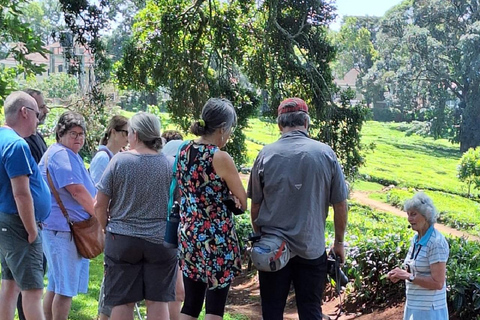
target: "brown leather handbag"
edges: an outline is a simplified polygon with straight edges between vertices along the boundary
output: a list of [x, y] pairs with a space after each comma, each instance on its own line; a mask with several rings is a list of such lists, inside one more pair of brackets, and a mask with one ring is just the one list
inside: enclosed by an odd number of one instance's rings
[[74, 222], [70, 220], [66, 209], [54, 185], [48, 170], [47, 162], [48, 158], [46, 156], [45, 164], [47, 177], [49, 186], [58, 204], [68, 223], [76, 246], [79, 254], [83, 257], [89, 259], [95, 258], [103, 252], [105, 244], [105, 236], [102, 230], [102, 228], [98, 220], [95, 216], [90, 215], [90, 218], [78, 222]]

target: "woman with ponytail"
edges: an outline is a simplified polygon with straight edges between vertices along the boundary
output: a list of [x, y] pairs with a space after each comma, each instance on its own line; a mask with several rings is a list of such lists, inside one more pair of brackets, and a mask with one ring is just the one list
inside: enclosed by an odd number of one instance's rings
[[237, 116], [232, 103], [225, 99], [213, 98], [208, 100], [203, 108], [200, 120], [194, 122], [190, 132], [200, 137], [180, 147], [177, 164], [176, 175], [181, 201], [179, 236], [179, 244], [182, 261], [182, 269], [185, 291], [185, 298], [180, 317], [181, 320], [198, 319], [205, 298], [206, 301], [206, 320], [222, 319], [229, 287], [234, 278], [241, 270], [240, 248], [235, 230], [233, 217], [223, 202], [233, 196], [238, 207], [245, 210], [246, 206], [246, 194], [234, 162], [228, 153], [221, 150], [226, 144], [236, 124]]
[[125, 116], [116, 115], [111, 118], [104, 134], [101, 139], [99, 148], [92, 160], [89, 170], [92, 178], [95, 184], [98, 183], [109, 162], [112, 157], [128, 144], [127, 136], [128, 134], [128, 120]]

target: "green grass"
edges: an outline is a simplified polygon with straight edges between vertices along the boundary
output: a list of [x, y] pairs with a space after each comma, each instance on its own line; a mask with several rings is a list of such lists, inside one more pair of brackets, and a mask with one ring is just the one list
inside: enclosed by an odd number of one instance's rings
[[362, 143], [366, 144], [375, 143], [375, 149], [367, 154], [365, 166], [360, 168], [360, 172], [366, 179], [384, 184], [394, 184], [401, 187], [411, 187], [431, 189], [460, 194], [465, 192], [465, 185], [456, 178], [456, 168], [461, 156], [458, 144], [453, 144], [443, 139], [435, 140], [414, 135], [408, 136], [398, 129], [400, 124], [369, 121], [364, 126], [362, 132]]

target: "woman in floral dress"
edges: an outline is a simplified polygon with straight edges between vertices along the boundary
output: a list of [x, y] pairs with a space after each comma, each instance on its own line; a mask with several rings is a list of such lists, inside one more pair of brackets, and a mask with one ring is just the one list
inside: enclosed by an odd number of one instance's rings
[[179, 241], [185, 290], [185, 299], [180, 319], [186, 320], [197, 319], [202, 309], [204, 298], [206, 302], [206, 320], [222, 319], [229, 288], [233, 278], [241, 272], [240, 250], [234, 224], [232, 213], [228, 211], [223, 201], [233, 196], [238, 208], [246, 209], [246, 194], [233, 160], [228, 153], [220, 150], [227, 142], [235, 126], [237, 117], [231, 102], [225, 99], [213, 98], [208, 100], [203, 109], [201, 119], [193, 123], [191, 132], [200, 137], [181, 147], [178, 158], [176, 175], [181, 199], [181, 216]]

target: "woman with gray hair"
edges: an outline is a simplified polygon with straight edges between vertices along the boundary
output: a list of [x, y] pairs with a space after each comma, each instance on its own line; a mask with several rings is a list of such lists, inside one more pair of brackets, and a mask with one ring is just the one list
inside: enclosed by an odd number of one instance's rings
[[73, 240], [68, 222], [55, 198], [55, 192], [57, 192], [61, 201], [67, 210], [70, 221], [77, 222], [89, 219], [90, 215], [94, 215], [94, 197], [96, 193], [96, 189], [84, 164], [83, 160], [78, 153], [85, 143], [86, 126], [84, 118], [81, 114], [69, 110], [61, 115], [55, 129], [56, 143], [49, 147], [43, 156], [39, 164], [40, 170], [45, 181], [49, 181], [47, 175], [49, 175], [53, 184], [53, 189], [50, 184], [52, 207], [51, 214], [45, 221], [43, 229], [44, 251], [47, 262], [47, 274], [48, 282], [47, 291], [44, 297], [43, 307], [46, 319], [67, 319], [71, 306], [72, 298], [79, 293], [86, 293], [88, 288], [89, 274], [89, 260], [80, 256]]
[[448, 244], [444, 236], [434, 228], [438, 213], [431, 199], [420, 191], [414, 195], [412, 199], [407, 200], [404, 205], [404, 209], [407, 213], [410, 226], [417, 234], [412, 238], [410, 247], [404, 263], [405, 269], [396, 268], [388, 273], [388, 278], [395, 283], [401, 280], [406, 280], [406, 301], [404, 315], [404, 320], [414, 320], [418, 319], [425, 320], [431, 319], [440, 320], [448, 319], [448, 311], [446, 297], [446, 264], [449, 254]]
[[159, 152], [162, 145], [159, 119], [151, 113], [139, 112], [129, 120], [128, 133], [129, 150], [115, 155], [109, 163], [100, 181], [97, 185], [98, 191], [95, 212], [106, 231], [105, 252], [105, 305], [113, 306], [110, 319], [133, 319], [133, 311], [136, 301], [146, 300], [147, 319], [169, 319], [168, 302], [175, 300], [175, 289], [177, 266], [177, 249], [168, 249], [163, 244], [166, 224], [169, 189], [172, 176], [171, 164], [165, 156]]
[[223, 201], [233, 196], [237, 206], [244, 210], [246, 206], [246, 194], [233, 160], [227, 152], [221, 150], [226, 144], [236, 124], [236, 113], [230, 101], [218, 98], [211, 98], [204, 105], [200, 119], [192, 124], [191, 132], [200, 137], [181, 146], [177, 158], [176, 176], [181, 201], [179, 234], [179, 244], [182, 261], [182, 269], [185, 291], [185, 298], [180, 318], [181, 320], [198, 319], [206, 295], [206, 320], [222, 319], [229, 288], [233, 279], [241, 270], [240, 248], [234, 226], [234, 220]]

